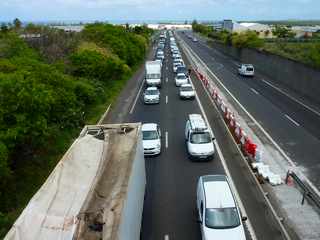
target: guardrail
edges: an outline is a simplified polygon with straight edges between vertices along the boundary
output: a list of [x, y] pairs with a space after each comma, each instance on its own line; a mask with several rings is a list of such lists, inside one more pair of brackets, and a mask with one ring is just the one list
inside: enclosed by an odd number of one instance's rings
[[293, 171], [289, 170], [288, 170], [285, 181], [287, 185], [291, 181], [290, 178], [292, 178], [299, 186], [303, 191], [303, 197], [301, 203], [301, 205], [303, 205], [306, 197], [309, 198], [320, 210], [320, 197], [316, 194], [313, 191], [313, 190], [308, 187]]
[[[226, 107], [223, 104], [223, 100], [219, 97], [217, 93], [212, 87], [210, 82], [211, 78], [210, 72], [208, 72], [205, 63], [203, 63], [199, 57], [195, 55], [189, 46], [187, 46], [185, 42], [179, 36], [180, 43], [185, 52], [187, 57], [199, 80], [201, 80], [204, 86], [208, 90], [209, 88], [209, 93], [214, 100], [217, 107], [220, 112], [227, 113], [222, 116], [225, 118], [230, 117], [229, 119], [231, 122], [232, 116], [228, 112]], [[291, 238], [285, 227], [283, 222], [283, 218], [279, 217], [276, 211], [262, 188], [259, 183], [252, 171], [249, 165], [241, 148], [238, 149], [242, 154], [243, 158], [245, 161], [254, 180], [257, 184], [257, 186], [268, 207], [268, 211], [279, 227], [278, 229], [284, 239], [290, 240]], [[239, 144], [245, 146], [246, 143], [245, 138], [246, 134], [242, 133], [241, 137], [239, 138]], [[237, 128], [237, 124], [235, 121], [234, 124], [235, 129]], [[238, 143], [235, 141], [236, 145]], [[225, 126], [228, 127], [228, 125]]]

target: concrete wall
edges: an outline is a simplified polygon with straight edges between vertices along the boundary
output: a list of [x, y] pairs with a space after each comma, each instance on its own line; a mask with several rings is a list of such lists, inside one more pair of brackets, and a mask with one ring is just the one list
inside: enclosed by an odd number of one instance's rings
[[252, 63], [257, 70], [271, 79], [274, 83], [284, 87], [302, 96], [315, 103], [320, 104], [320, 71], [307, 66], [301, 63], [285, 58], [265, 52], [252, 49], [240, 49], [211, 42], [211, 45], [218, 50], [244, 63]]
[[140, 134], [135, 156], [128, 185], [128, 191], [126, 199], [124, 203], [120, 224], [118, 235], [118, 240], [140, 240], [140, 234], [143, 210], [145, 189], [146, 185], [145, 160], [144, 158], [142, 142], [142, 135], [140, 130]]

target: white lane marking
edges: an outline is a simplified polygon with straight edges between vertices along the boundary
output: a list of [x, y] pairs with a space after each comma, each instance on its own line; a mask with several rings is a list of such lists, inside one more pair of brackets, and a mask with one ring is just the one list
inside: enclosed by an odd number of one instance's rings
[[98, 125], [102, 124], [103, 121], [106, 117], [109, 112], [111, 105], [110, 103], [106, 111], [103, 115], [98, 122]]
[[167, 233], [164, 237], [164, 240], [169, 240], [169, 235]]
[[[270, 135], [260, 124], [245, 108], [224, 85], [220, 79], [214, 74], [202, 60], [189, 46], [188, 49], [193, 55], [197, 57], [197, 58], [207, 70], [217, 81], [222, 87], [232, 98], [247, 115], [260, 129], [265, 135], [269, 140], [284, 157], [291, 166], [295, 168], [296, 166], [295, 164], [284, 151], [273, 139]], [[300, 173], [300, 174], [318, 196], [320, 196], [320, 192], [310, 180], [301, 172]]]
[[299, 128], [300, 124], [294, 120], [289, 116], [286, 114], [285, 113], [285, 117], [288, 119], [297, 126], [298, 126]]
[[[254, 230], [250, 220], [247, 214], [238, 192], [233, 181], [232, 177], [230, 173], [223, 155], [219, 145], [217, 141], [215, 139], [214, 144], [216, 149], [220, 159], [221, 159], [222, 165], [227, 176], [228, 176], [231, 187], [236, 196], [239, 207], [244, 216], [247, 216], [247, 220], [246, 224], [248, 228], [248, 230], [253, 240], [257, 240], [257, 238]], [[211, 131], [211, 127], [203, 107], [196, 91], [195, 92], [196, 99], [202, 114], [207, 124], [210, 128]], [[195, 89], [195, 88], [191, 78], [191, 83], [193, 88]], [[208, 95], [207, 91], [206, 92]]]
[[138, 99], [141, 93], [141, 91], [144, 85], [145, 80], [144, 78], [141, 84], [140, 88], [133, 104], [131, 108], [129, 113], [132, 114], [136, 105]]
[[168, 148], [168, 133], [166, 130], [165, 135], [165, 148]]
[[166, 96], [166, 104], [168, 104], [168, 96]]
[[250, 88], [252, 92], [253, 91], [255, 94], [259, 95], [259, 92], [254, 89], [255, 88]]
[[166, 77], [166, 82], [168, 82], [168, 77]]
[[275, 86], [269, 82], [263, 79], [262, 80], [262, 81], [271, 87], [275, 89], [283, 94], [292, 100], [298, 103], [309, 110], [310, 111], [319, 116], [320, 116], [320, 112], [317, 111], [309, 106], [308, 106], [302, 102], [295, 98], [290, 95], [279, 88]]
[[168, 70], [168, 66], [166, 66], [166, 70]]

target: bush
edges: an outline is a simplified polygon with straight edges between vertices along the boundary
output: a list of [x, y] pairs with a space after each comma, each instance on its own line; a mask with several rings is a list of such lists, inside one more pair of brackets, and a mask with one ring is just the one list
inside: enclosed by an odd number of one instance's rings
[[246, 32], [238, 34], [233, 34], [231, 38], [232, 38], [232, 44], [234, 47], [241, 48], [259, 48], [263, 46], [264, 42], [262, 39], [260, 39], [256, 33], [257, 32], [251, 31], [246, 31]]

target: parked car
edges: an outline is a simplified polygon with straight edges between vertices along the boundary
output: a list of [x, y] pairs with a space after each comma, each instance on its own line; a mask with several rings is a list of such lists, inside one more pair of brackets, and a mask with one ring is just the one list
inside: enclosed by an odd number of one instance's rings
[[238, 73], [243, 76], [254, 76], [254, 68], [252, 64], [241, 64], [238, 69]]
[[197, 200], [196, 204], [198, 215], [198, 221], [200, 225], [202, 235], [202, 239], [209, 240], [244, 240], [246, 239], [242, 221], [246, 221], [247, 217], [241, 217], [241, 214], [235, 198], [230, 186], [227, 176], [223, 175], [206, 175], [199, 178], [197, 186]]
[[180, 73], [176, 75], [175, 80], [175, 85], [178, 87], [184, 84], [188, 84], [189, 82], [188, 78], [184, 73]]
[[155, 123], [144, 123], [146, 124], [142, 124], [142, 135], [143, 141], [144, 155], [147, 156], [152, 156], [159, 155], [161, 152], [161, 131], [159, 126]]
[[190, 114], [186, 123], [185, 132], [185, 136], [189, 158], [193, 160], [209, 160], [213, 159], [215, 151], [213, 141], [214, 137], [211, 131], [200, 114]]
[[194, 99], [195, 97], [195, 92], [191, 84], [182, 84], [180, 87], [179, 91], [179, 95], [181, 99]]
[[160, 91], [156, 88], [158, 87], [148, 87], [145, 91], [143, 95], [143, 99], [145, 104], [156, 104], [160, 103]]

